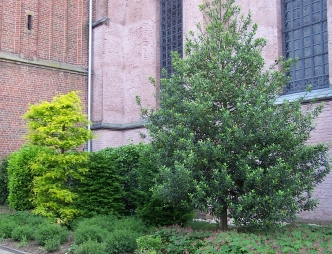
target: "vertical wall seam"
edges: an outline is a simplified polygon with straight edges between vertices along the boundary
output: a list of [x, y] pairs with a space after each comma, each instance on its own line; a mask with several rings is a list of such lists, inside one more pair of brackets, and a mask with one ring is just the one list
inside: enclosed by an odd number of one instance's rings
[[49, 35], [49, 55], [48, 57], [50, 60], [54, 60], [51, 58], [52, 54], [53, 50], [52, 51], [53, 46], [52, 41], [53, 43], [53, 5], [54, 7], [53, 3], [53, 0], [50, 0], [50, 18]]
[[64, 9], [65, 9], [65, 13], [66, 17], [64, 19], [64, 37], [63, 54], [63, 61], [66, 62], [67, 62], [67, 53], [68, 37], [68, 12], [69, 14], [68, 7], [68, 0], [65, 0], [65, 3], [66, 5]]
[[[3, 7], [3, 0], [0, 0], [0, 31], [2, 31], [3, 31], [3, 22], [4, 18]], [[0, 34], [0, 51], [2, 48], [2, 36], [3, 38], [2, 32]]]
[[81, 57], [82, 51], [82, 25], [83, 27], [82, 18], [82, 13], [83, 5], [82, 1], [84, 0], [79, 0], [78, 3], [78, 15], [79, 21], [78, 19], [78, 24], [80, 24], [77, 36], [78, 36], [77, 41], [77, 60], [76, 60], [78, 65], [82, 63], [81, 62], [82, 56]]
[[21, 9], [21, 0], [17, 0], [16, 3], [15, 13], [16, 11], [15, 20], [14, 40], [13, 52], [15, 53], [19, 53], [20, 37], [20, 28], [21, 14], [22, 16]]
[[35, 40], [36, 46], [36, 50], [35, 54], [37, 54], [34, 56], [38, 57], [39, 53], [39, 31], [40, 31], [39, 29], [40, 25], [39, 21], [40, 7], [40, 0], [37, 0], [37, 9], [36, 7], [37, 13], [35, 15], [36, 31], [35, 30], [36, 35], [35, 33], [36, 38]]

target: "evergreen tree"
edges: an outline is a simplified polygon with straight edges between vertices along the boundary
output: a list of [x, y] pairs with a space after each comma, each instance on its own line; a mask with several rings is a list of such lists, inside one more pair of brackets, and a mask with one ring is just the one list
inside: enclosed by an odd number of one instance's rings
[[322, 109], [322, 105], [316, 106], [312, 103], [306, 107], [301, 106], [302, 99], [290, 103], [286, 101], [279, 105], [275, 102], [289, 80], [285, 74], [292, 64], [292, 60], [282, 61], [278, 60], [274, 66], [266, 68], [261, 52], [266, 43], [265, 39], [256, 37], [257, 25], [252, 23], [250, 14], [246, 17], [240, 16], [240, 8], [234, 5], [234, 0], [213, 0], [205, 3], [200, 6], [206, 20], [206, 26], [197, 25], [197, 33], [190, 33], [185, 43], [185, 59], [180, 58], [178, 52], [173, 52], [172, 61], [175, 72], [171, 76], [160, 79], [162, 88], [158, 98], [161, 106], [158, 110], [142, 108], [142, 116], [149, 121], [146, 126], [154, 150], [158, 156], [156, 162], [160, 170], [159, 183], [155, 189], [164, 199], [175, 203], [189, 202], [194, 206], [219, 218], [223, 229], [227, 229], [227, 217], [233, 218], [237, 225], [247, 226], [268, 227], [289, 220], [293, 220], [298, 212], [305, 210], [312, 210], [317, 204], [317, 200], [312, 198], [311, 194], [315, 186], [319, 184], [330, 170], [327, 154], [328, 147], [322, 144], [310, 145], [307, 142], [313, 129], [313, 122]]
[[77, 209], [73, 206], [73, 200], [78, 197], [73, 191], [70, 183], [74, 180], [81, 180], [87, 169], [88, 154], [84, 152], [78, 152], [91, 136], [91, 131], [86, 128], [88, 122], [86, 116], [82, 111], [81, 101], [76, 91], [73, 91], [65, 95], [53, 97], [52, 102], [44, 102], [31, 106], [24, 116], [28, 121], [29, 131], [27, 137], [30, 144], [41, 147], [48, 148], [40, 151], [38, 155], [31, 163], [31, 169], [34, 176], [32, 189], [34, 194], [32, 200], [35, 206], [34, 213], [55, 219], [60, 223], [67, 223], [78, 213]]

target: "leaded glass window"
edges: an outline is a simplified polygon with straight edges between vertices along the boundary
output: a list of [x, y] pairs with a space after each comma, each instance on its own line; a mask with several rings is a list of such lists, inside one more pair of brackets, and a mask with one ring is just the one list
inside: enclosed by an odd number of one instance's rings
[[282, 0], [283, 30], [283, 47], [285, 58], [298, 58], [299, 60], [289, 73], [291, 79], [284, 89], [286, 94], [304, 91], [308, 85], [312, 85], [312, 89], [319, 89], [329, 87], [328, 44], [327, 19], [327, 0]]
[[161, 68], [166, 70], [168, 77], [173, 71], [171, 60], [171, 51], [178, 51], [181, 56], [183, 52], [183, 41], [182, 36], [183, 38], [182, 24], [183, 20], [182, 15], [182, 0], [161, 0]]

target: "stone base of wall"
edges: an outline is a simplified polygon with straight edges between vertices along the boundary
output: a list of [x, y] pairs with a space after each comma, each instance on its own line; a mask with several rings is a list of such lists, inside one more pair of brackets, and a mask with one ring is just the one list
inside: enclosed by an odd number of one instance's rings
[[149, 141], [148, 140], [141, 138], [140, 133], [146, 133], [146, 129], [140, 128], [142, 129], [124, 130], [112, 130], [104, 129], [94, 130], [93, 135], [94, 133], [94, 138], [91, 143], [92, 143], [92, 151], [96, 151], [109, 147], [116, 147], [131, 144], [138, 144], [139, 142], [143, 142], [147, 143]]

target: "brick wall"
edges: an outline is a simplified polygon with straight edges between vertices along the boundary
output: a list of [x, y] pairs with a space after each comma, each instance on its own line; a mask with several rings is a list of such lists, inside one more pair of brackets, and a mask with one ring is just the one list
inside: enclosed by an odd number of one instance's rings
[[[27, 105], [46, 100], [50, 101], [54, 95], [67, 93], [72, 90], [82, 90], [82, 101], [86, 104], [86, 92], [87, 77], [85, 71], [88, 58], [87, 49], [88, 45], [88, 0], [50, 0], [46, 1], [30, 0], [0, 0], [0, 159], [19, 148], [23, 144], [25, 131], [24, 123], [21, 117], [27, 109]], [[31, 30], [28, 29], [28, 15], [31, 15]]]
[[13, 63], [0, 62], [0, 135], [0, 158], [18, 149], [23, 144], [25, 131], [25, 124], [21, 117], [26, 111], [28, 104], [33, 104], [45, 100], [49, 100], [59, 93], [66, 93], [73, 90], [82, 90], [83, 101], [87, 102], [85, 97], [86, 91], [86, 76], [49, 69], [44, 69], [32, 66], [20, 65]]
[[[51, 60], [83, 66], [87, 66], [87, 47], [88, 25], [88, 0], [50, 0], [46, 1], [28, 0], [0, 0], [0, 23], [1, 27], [0, 34], [0, 51], [10, 53], [19, 54], [26, 59], [35, 59], [35, 58]], [[32, 27], [31, 31], [27, 31], [27, 25], [28, 15], [32, 15]]]

